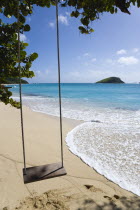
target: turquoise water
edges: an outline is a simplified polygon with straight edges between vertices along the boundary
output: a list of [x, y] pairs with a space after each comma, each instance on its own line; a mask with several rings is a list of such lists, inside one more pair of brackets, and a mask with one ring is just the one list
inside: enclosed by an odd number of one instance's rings
[[[83, 103], [88, 101], [89, 105], [104, 107], [114, 108], [118, 109], [122, 109], [139, 110], [140, 108], [140, 85], [138, 84], [66, 84], [66, 83], [61, 85], [62, 93], [62, 98], [64, 99], [68, 99], [72, 101]], [[24, 97], [25, 96], [32, 96], [46, 98], [57, 98], [58, 96], [58, 85], [56, 84], [30, 84], [28, 85], [22, 85], [22, 89]], [[18, 91], [18, 85], [14, 86], [12, 90], [15, 95]]]
[[[63, 117], [78, 120], [82, 120], [85, 122], [78, 126], [67, 135], [66, 140], [68, 146], [71, 151], [82, 159], [86, 163], [97, 171], [123, 188], [132, 192], [140, 196], [140, 84], [62, 84], [62, 111]], [[30, 84], [28, 85], [22, 85], [23, 95], [23, 104], [31, 108], [32, 110], [56, 116], [59, 116], [58, 84]], [[19, 100], [18, 93], [18, 85], [12, 85], [13, 99]]]

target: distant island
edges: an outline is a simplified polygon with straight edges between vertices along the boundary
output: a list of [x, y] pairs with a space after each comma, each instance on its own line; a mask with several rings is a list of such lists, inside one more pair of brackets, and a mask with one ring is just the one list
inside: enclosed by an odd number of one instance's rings
[[[19, 78], [7, 78], [5, 82], [3, 83], [6, 84], [19, 84]], [[22, 79], [21, 78], [21, 83], [24, 84], [29, 84], [26, 80]]]
[[108, 77], [110, 78], [106, 78], [95, 83], [125, 83], [118, 77]]

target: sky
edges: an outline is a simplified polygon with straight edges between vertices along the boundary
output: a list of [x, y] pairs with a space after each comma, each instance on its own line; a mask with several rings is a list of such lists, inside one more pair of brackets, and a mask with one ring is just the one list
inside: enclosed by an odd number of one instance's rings
[[[112, 15], [108, 13], [101, 15], [99, 20], [94, 21], [91, 25], [95, 31], [89, 35], [81, 35], [78, 28], [81, 24], [79, 19], [70, 17], [70, 8], [59, 8], [59, 19], [60, 41], [61, 82], [70, 83], [93, 83], [104, 78], [113, 76], [120, 77], [125, 83], [133, 83], [140, 82], [140, 9], [133, 6], [130, 9], [131, 15], [125, 14], [120, 12]], [[58, 81], [57, 72], [57, 59], [56, 36], [55, 7], [47, 8], [42, 8], [35, 6], [33, 16], [27, 17], [27, 23], [29, 23], [31, 27], [31, 31], [23, 34], [21, 36], [22, 41], [30, 43], [27, 49], [27, 53], [37, 52], [39, 55], [38, 59], [33, 64], [31, 70], [34, 70], [36, 76], [28, 81], [32, 83], [37, 82], [49, 83], [54, 83]]]

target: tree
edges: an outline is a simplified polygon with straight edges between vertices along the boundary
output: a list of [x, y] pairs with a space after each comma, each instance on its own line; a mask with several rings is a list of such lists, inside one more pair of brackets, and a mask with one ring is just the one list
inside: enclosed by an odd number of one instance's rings
[[[90, 26], [90, 23], [100, 18], [100, 15], [104, 13], [104, 12], [108, 12], [112, 14], [117, 13], [119, 10], [130, 15], [129, 9], [132, 4], [140, 8], [140, 0], [62, 0], [58, 0], [60, 7], [71, 7], [72, 12], [71, 13], [71, 17], [79, 18], [82, 25], [78, 27], [82, 34], [88, 34], [94, 31]], [[0, 18], [0, 31], [1, 35], [0, 40], [0, 84], [4, 83], [6, 78], [14, 77], [18, 77], [19, 75], [17, 64], [18, 62], [17, 56], [18, 48], [17, 34], [18, 26], [17, 22], [10, 24], [4, 24]], [[30, 31], [30, 26], [26, 22], [26, 17], [32, 14], [34, 5], [42, 7], [49, 7], [56, 4], [56, 0], [21, 0], [19, 11], [20, 10], [19, 20], [20, 18], [20, 34], [24, 33], [26, 31]], [[20, 42], [21, 50], [21, 59], [22, 65], [21, 72], [21, 76], [24, 77], [30, 78], [34, 76], [34, 73], [30, 69], [33, 61], [38, 57], [37, 53], [34, 53], [28, 56], [25, 50], [28, 45], [27, 43]], [[18, 5], [19, 1], [17, 0], [0, 0], [0, 11], [6, 18], [13, 16], [16, 18], [18, 17], [17, 10]], [[10, 103], [15, 106], [19, 105], [9, 97], [13, 94], [4, 86], [0, 85], [0, 100], [6, 104]]]
[[74, 18], [80, 17], [80, 20], [82, 24], [82, 26], [79, 26], [79, 29], [82, 34], [88, 34], [94, 31], [90, 26], [90, 23], [100, 18], [100, 15], [106, 12], [113, 14], [118, 12], [118, 10], [122, 10], [120, 11], [130, 15], [129, 9], [131, 5], [131, 4], [136, 5], [138, 6], [136, 7], [140, 7], [140, 0], [79, 0], [81, 1], [75, 0], [64, 0], [62, 4], [61, 2], [61, 6], [67, 7], [65, 6], [71, 6], [73, 11], [71, 13], [71, 17], [76, 17]]
[[[25, 16], [30, 13], [30, 9], [26, 7], [24, 11], [22, 6], [21, 4], [19, 19], [20, 20], [19, 24], [17, 21], [11, 24], [6, 24], [1, 21], [3, 20], [0, 20], [0, 35], [1, 33], [0, 42], [0, 84], [4, 84], [6, 82], [6, 78], [18, 78], [19, 76], [18, 63], [18, 42], [17, 37], [18, 29], [19, 27], [21, 35], [24, 31], [28, 31], [30, 30], [30, 26], [26, 24], [25, 23], [26, 20], [24, 16]], [[30, 70], [32, 63], [38, 56], [38, 54], [36, 53], [31, 54], [27, 56], [27, 54], [25, 50], [28, 45], [27, 43], [21, 42], [20, 43], [20, 51], [21, 57], [20, 59], [22, 64], [21, 69], [21, 77], [23, 77], [30, 78], [34, 76], [34, 72]], [[7, 17], [14, 15], [17, 19], [17, 11], [18, 1], [1, 1], [0, 6], [0, 12], [4, 14]], [[12, 92], [7, 89], [4, 85], [0, 85], [0, 100], [6, 104], [10, 103], [10, 104], [14, 106], [19, 107], [20, 104], [15, 101], [11, 98], [10, 97], [12, 96]]]

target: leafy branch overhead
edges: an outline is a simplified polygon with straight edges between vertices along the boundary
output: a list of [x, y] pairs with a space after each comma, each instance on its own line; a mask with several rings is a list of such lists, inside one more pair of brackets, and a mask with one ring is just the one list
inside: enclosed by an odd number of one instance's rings
[[[19, 22], [19, 25], [17, 21], [12, 23], [13, 24], [3, 23], [1, 19], [0, 22], [0, 35], [1, 33], [0, 42], [0, 84], [5, 84], [7, 80], [7, 78], [19, 78], [18, 59], [18, 27], [19, 29], [21, 34], [25, 32], [30, 31], [30, 27], [29, 25], [25, 23], [27, 19], [23, 16], [30, 14], [30, 10], [27, 12], [24, 11], [22, 5], [21, 5], [19, 17], [20, 24]], [[21, 53], [20, 61], [22, 65], [21, 66], [21, 77], [31, 78], [34, 76], [34, 72], [30, 70], [33, 61], [38, 57], [38, 53], [33, 53], [29, 55], [27, 55], [26, 50], [27, 45], [28, 47], [28, 43], [25, 43], [21, 41], [20, 44], [20, 55]], [[17, 13], [18, 1], [1, 1], [0, 4], [0, 12], [7, 17], [14, 16], [17, 18]], [[19, 107], [19, 103], [10, 98], [12, 95], [11, 91], [8, 90], [5, 86], [1, 85], [0, 86], [0, 101], [4, 102], [6, 104], [10, 103], [14, 106]]]
[[90, 23], [100, 18], [100, 15], [106, 12], [113, 14], [118, 12], [118, 10], [125, 13], [130, 14], [129, 7], [130, 9], [131, 4], [136, 5], [138, 6], [136, 7], [140, 7], [140, 0], [79, 0], [81, 1], [75, 0], [64, 0], [62, 4], [60, 4], [64, 7], [69, 6], [73, 8], [71, 14], [71, 16], [77, 18], [79, 17], [82, 24], [79, 28], [80, 32], [83, 33], [88, 34], [94, 31], [90, 26]]
[[[12, 17], [18, 18], [18, 5], [20, 1], [20, 5], [19, 9], [20, 13], [19, 15], [20, 27], [16, 21], [11, 24], [5, 23], [0, 19], [0, 35], [1, 33], [0, 42], [0, 84], [3, 84], [4, 84], [7, 78], [19, 78], [18, 61], [18, 43], [17, 38], [18, 26], [20, 29], [20, 34], [30, 31], [30, 25], [26, 23], [26, 18], [28, 15], [32, 15], [34, 6], [47, 7], [55, 6], [56, 2], [55, 0], [0, 0], [0, 13], [7, 18]], [[125, 13], [130, 14], [129, 8], [130, 8], [132, 4], [140, 8], [140, 0], [58, 0], [60, 7], [71, 7], [71, 17], [79, 18], [81, 23], [79, 29], [82, 34], [88, 34], [94, 31], [90, 26], [90, 23], [100, 18], [101, 14], [107, 12], [112, 14], [117, 13], [120, 9], [120, 11]], [[28, 46], [28, 44], [21, 41], [20, 43], [21, 51], [20, 49], [21, 57], [21, 77], [31, 78], [34, 76], [34, 72], [30, 70], [33, 62], [38, 56], [37, 52], [32, 54], [27, 55], [26, 49]], [[0, 85], [0, 100], [6, 104], [10, 103], [14, 106], [19, 106], [19, 104], [11, 99], [12, 94], [4, 85]]]
[[[118, 12], [118, 10], [125, 13], [130, 14], [130, 13], [129, 9], [131, 5], [136, 5], [134, 6], [140, 7], [140, 0], [62, 0], [58, 0], [60, 6], [65, 7], [71, 7], [72, 11], [71, 13], [71, 17], [80, 18], [80, 21], [82, 25], [80, 26], [79, 27], [80, 32], [83, 33], [87, 34], [93, 32], [94, 30], [89, 26], [91, 22], [96, 20], [100, 18], [100, 15], [106, 12], [113, 14]], [[21, 17], [21, 22], [24, 22], [26, 16], [33, 13], [33, 6], [36, 5], [42, 7], [48, 7], [48, 9], [51, 5], [55, 5], [56, 0], [21, 0], [21, 4], [20, 8], [21, 12], [20, 19]], [[8, 17], [9, 16], [13, 16], [17, 17], [17, 8], [14, 6], [17, 4], [17, 0], [1, 0], [0, 7], [3, 14]], [[27, 26], [27, 30], [29, 30], [29, 25], [24, 27], [26, 28]]]

